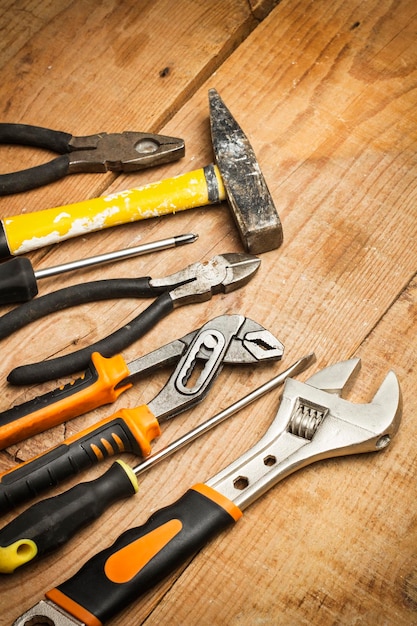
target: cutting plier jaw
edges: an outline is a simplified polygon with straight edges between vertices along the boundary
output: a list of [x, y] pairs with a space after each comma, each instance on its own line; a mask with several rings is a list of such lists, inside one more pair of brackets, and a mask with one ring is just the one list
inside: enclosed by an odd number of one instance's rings
[[169, 291], [174, 307], [189, 303], [202, 302], [211, 299], [212, 295], [222, 292], [227, 293], [235, 290], [247, 284], [258, 270], [261, 262], [258, 257], [245, 253], [227, 253], [221, 255], [217, 255], [208, 261], [195, 263], [176, 273], [161, 279], [150, 279], [150, 285], [154, 288]]

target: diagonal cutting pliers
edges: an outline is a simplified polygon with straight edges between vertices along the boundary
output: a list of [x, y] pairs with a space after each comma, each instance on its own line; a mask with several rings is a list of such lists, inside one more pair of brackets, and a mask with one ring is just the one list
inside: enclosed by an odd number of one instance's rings
[[261, 262], [258, 257], [245, 253], [229, 253], [215, 256], [209, 261], [195, 263], [174, 274], [158, 279], [147, 277], [123, 279], [110, 279], [71, 286], [40, 297], [30, 302], [25, 303], [0, 318], [0, 340], [31, 322], [53, 312], [84, 303], [109, 299], [132, 297], [138, 298], [157, 297], [154, 302], [126, 325], [106, 337], [87, 347], [61, 357], [18, 367], [11, 371], [7, 380], [15, 385], [34, 384], [60, 378], [87, 369], [93, 352], [98, 352], [107, 358], [121, 352], [128, 346], [141, 337], [174, 309], [182, 305], [206, 301], [219, 292], [228, 293], [245, 285], [257, 271]]
[[[132, 381], [157, 367], [174, 363], [175, 367], [168, 381], [159, 393], [149, 403], [130, 409], [119, 409], [116, 413], [70, 438], [51, 450], [3, 474], [0, 479], [0, 513], [108, 456], [126, 451], [148, 456], [151, 450], [151, 441], [160, 435], [160, 422], [165, 421], [194, 406], [206, 397], [224, 364], [248, 364], [255, 365], [281, 359], [284, 349], [280, 341], [258, 323], [241, 315], [224, 315], [208, 321], [203, 327], [152, 352], [126, 365], [119, 354], [119, 371], [116, 377], [109, 366], [106, 372], [97, 371], [103, 389], [113, 393], [113, 399], [100, 393], [100, 386], [89, 385], [90, 406], [83, 404], [83, 378], [75, 382], [72, 390], [70, 384], [61, 390], [57, 390], [56, 402], [42, 409], [42, 402], [46, 396], [36, 399], [39, 410], [18, 420], [4, 414], [0, 414], [0, 441], [3, 445], [7, 435], [18, 440], [24, 436], [37, 432], [113, 400], [125, 390], [132, 386]], [[66, 411], [63, 400], [63, 396], [67, 396]], [[95, 359], [94, 365], [101, 362]], [[10, 420], [5, 423], [5, 416]]]
[[0, 195], [7, 195], [22, 192], [54, 182], [72, 173], [117, 171], [130, 172], [173, 161], [184, 156], [185, 152], [184, 140], [178, 138], [149, 133], [126, 131], [122, 133], [100, 133], [88, 136], [74, 136], [69, 133], [31, 125], [7, 123], [0, 123], [0, 144], [9, 144], [39, 147], [62, 155], [47, 163], [17, 172], [0, 175]]

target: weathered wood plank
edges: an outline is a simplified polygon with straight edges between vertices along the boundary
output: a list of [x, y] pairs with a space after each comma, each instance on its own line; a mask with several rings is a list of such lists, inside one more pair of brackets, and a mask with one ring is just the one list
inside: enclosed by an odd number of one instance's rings
[[[260, 274], [243, 290], [213, 299], [209, 304], [178, 309], [143, 341], [125, 351], [128, 360], [198, 326], [218, 314], [242, 312], [278, 335], [286, 346], [285, 365], [312, 349], [317, 355], [316, 369], [356, 354], [363, 359], [362, 371], [348, 398], [366, 403], [391, 367], [399, 376], [404, 398], [404, 420], [391, 448], [384, 453], [324, 462], [289, 478], [250, 508], [236, 527], [203, 550], [188, 567], [113, 620], [111, 624], [220, 624], [405, 624], [416, 623], [415, 423], [416, 351], [416, 174], [416, 49], [412, 35], [417, 24], [414, 3], [404, 1], [394, 7], [387, 1], [368, 0], [351, 4], [284, 0], [163, 128], [166, 133], [185, 135], [188, 151], [182, 163], [129, 177], [123, 175], [109, 188], [114, 190], [206, 164], [212, 158], [207, 118], [207, 87], [216, 87], [251, 139], [283, 221], [285, 241], [281, 250], [263, 255]], [[60, 552], [2, 582], [0, 594], [6, 624], [39, 599], [44, 591], [78, 570], [79, 564], [115, 539], [123, 529], [145, 522], [150, 512], [178, 498], [189, 485], [208, 478], [258, 439], [274, 416], [279, 398], [276, 392], [142, 477], [140, 497], [116, 506]], [[106, 275], [162, 274], [216, 253], [242, 249], [226, 206], [193, 211], [124, 227], [60, 246], [49, 253], [47, 260], [94, 253], [98, 248], [131, 245], [139, 238], [149, 239], [194, 230], [201, 235], [196, 245], [107, 269]], [[32, 358], [47, 358], [71, 349], [75, 332], [79, 347], [102, 336], [104, 317], [106, 333], [128, 321], [136, 302], [122, 302], [83, 308], [55, 321], [59, 337], [43, 322], [37, 326], [36, 348], [29, 331], [9, 338], [3, 358], [4, 371]], [[224, 368], [211, 398], [194, 410], [166, 424], [158, 448], [272, 375], [272, 369]], [[149, 400], [166, 378], [160, 372], [124, 396], [110, 409]], [[23, 459], [63, 438], [64, 426], [7, 451]], [[108, 407], [66, 424], [67, 435], [110, 413]], [[34, 390], [12, 390], [3, 385], [8, 403], [31, 396]], [[106, 464], [82, 476], [89, 479], [102, 473]], [[2, 465], [10, 467], [11, 459], [2, 452]], [[52, 289], [62, 281], [50, 281], [45, 289]]]

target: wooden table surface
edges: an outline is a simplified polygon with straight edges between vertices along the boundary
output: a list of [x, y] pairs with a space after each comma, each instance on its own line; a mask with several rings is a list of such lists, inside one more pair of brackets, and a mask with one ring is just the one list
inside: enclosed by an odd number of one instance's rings
[[[398, 375], [403, 395], [403, 419], [397, 436], [385, 452], [335, 459], [313, 465], [285, 480], [250, 507], [236, 526], [209, 544], [183, 568], [111, 620], [112, 626], [173, 624], [182, 626], [325, 625], [417, 625], [416, 437], [417, 339], [417, 9], [414, 0], [361, 0], [283, 0], [279, 3], [236, 0], [171, 0], [23, 2], [0, 1], [1, 121], [37, 124], [78, 135], [129, 130], [159, 132], [185, 138], [186, 156], [176, 163], [130, 174], [79, 174], [31, 192], [0, 198], [0, 217], [63, 205], [175, 175], [212, 162], [207, 89], [216, 88], [247, 134], [255, 150], [283, 224], [285, 242], [280, 249], [263, 254], [260, 271], [245, 288], [201, 304], [181, 307], [123, 353], [127, 361], [189, 332], [217, 315], [241, 313], [263, 325], [282, 340], [286, 351], [281, 365], [225, 367], [209, 397], [198, 407], [164, 425], [156, 450], [228, 405], [306, 353], [314, 351], [318, 360], [299, 380], [326, 366], [358, 355], [363, 368], [347, 397], [354, 402], [369, 402], [390, 368]], [[176, 500], [189, 486], [209, 478], [256, 442], [276, 415], [280, 395], [278, 389], [141, 477], [139, 496], [115, 505], [61, 550], [0, 580], [0, 625], [8, 625], [128, 528], [142, 524], [153, 511]], [[29, 257], [37, 269], [182, 233], [198, 233], [196, 244], [41, 281], [41, 294], [78, 282], [109, 277], [162, 276], [219, 253], [243, 251], [226, 203], [113, 228], [35, 251]], [[1, 403], [3, 410], [55, 387], [56, 383], [17, 388], [6, 383], [6, 375], [15, 366], [60, 355], [89, 344], [121, 326], [150, 303], [142, 300], [113, 300], [71, 309], [33, 324], [2, 341]], [[166, 381], [169, 371], [151, 374], [111, 406], [103, 407], [0, 452], [1, 472], [29, 459], [119, 408], [149, 402]], [[33, 149], [1, 147], [1, 173], [44, 162], [45, 154]], [[57, 493], [82, 480], [101, 475], [111, 459], [49, 493]], [[27, 506], [23, 506], [2, 518], [4, 525]], [[133, 465], [138, 459], [124, 454], [124, 460]]]

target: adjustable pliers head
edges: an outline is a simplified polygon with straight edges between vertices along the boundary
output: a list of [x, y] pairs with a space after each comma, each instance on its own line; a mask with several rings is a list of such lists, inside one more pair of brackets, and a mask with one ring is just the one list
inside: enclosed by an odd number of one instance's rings
[[206, 397], [224, 364], [257, 364], [266, 361], [275, 361], [282, 358], [284, 347], [281, 342], [259, 324], [241, 315], [224, 315], [210, 320], [203, 327], [180, 340], [186, 347], [169, 379], [161, 391], [148, 405], [153, 414], [157, 416], [159, 421], [173, 417], [179, 413], [194, 406]]

